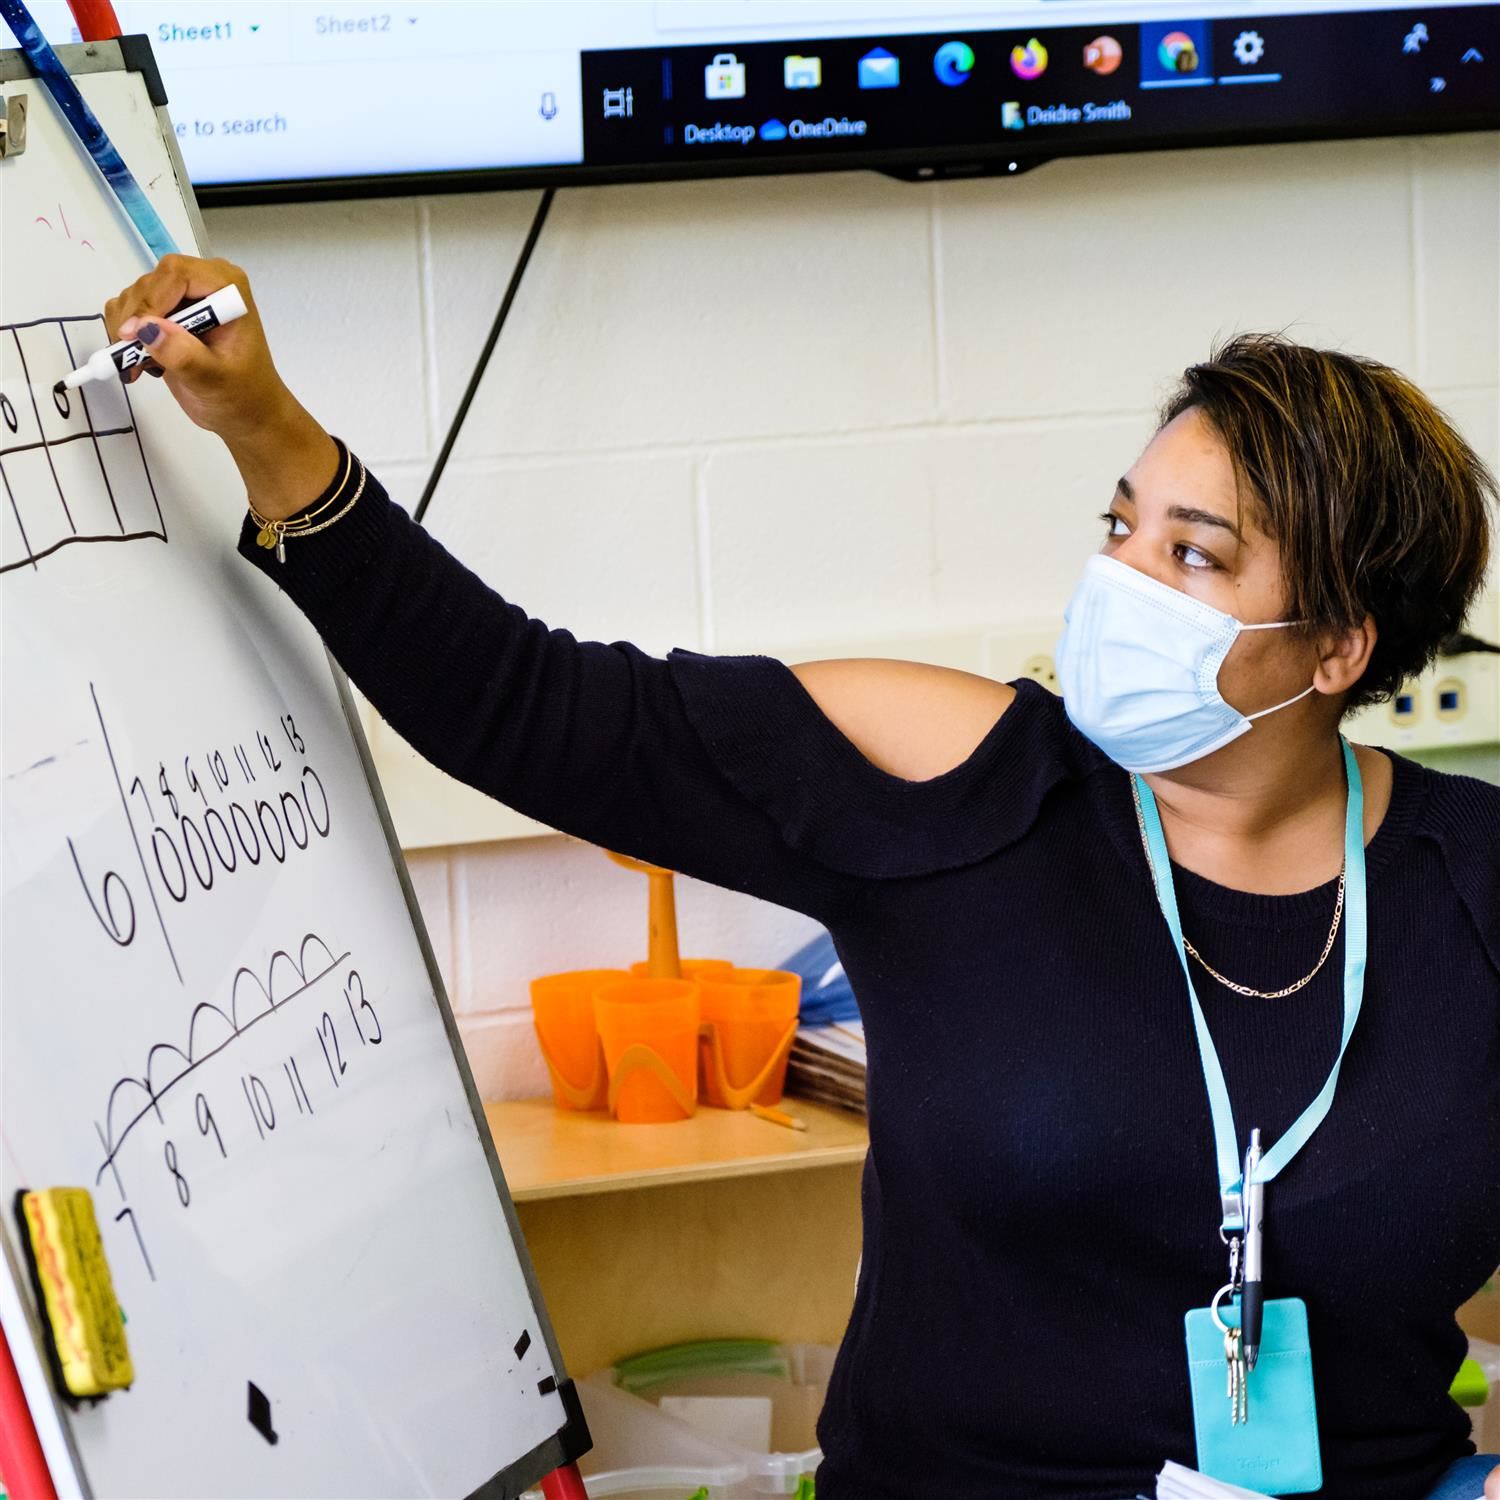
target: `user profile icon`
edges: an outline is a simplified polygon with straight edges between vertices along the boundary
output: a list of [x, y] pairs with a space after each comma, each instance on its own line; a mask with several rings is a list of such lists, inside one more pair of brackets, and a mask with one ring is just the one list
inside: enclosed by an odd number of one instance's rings
[[1121, 46], [1117, 39], [1109, 35], [1100, 35], [1085, 45], [1083, 51], [1083, 63], [1086, 68], [1100, 75], [1108, 75], [1116, 71], [1122, 62], [1123, 54]]

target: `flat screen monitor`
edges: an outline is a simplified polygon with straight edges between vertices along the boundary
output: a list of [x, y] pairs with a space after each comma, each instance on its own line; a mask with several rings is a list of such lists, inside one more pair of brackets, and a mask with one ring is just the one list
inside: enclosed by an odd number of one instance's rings
[[[1490, 129], [1500, 126], [1500, 4], [1472, 1], [1428, 6], [1203, 0], [1194, 10], [1148, 0], [1025, 0], [990, 6], [891, 0], [409, 0], [398, 6], [287, 0], [196, 0], [191, 6], [114, 0], [124, 30], [148, 36], [164, 79], [186, 166], [207, 203], [871, 167], [915, 179], [1018, 172], [1060, 156], [1233, 143]], [[64, 0], [43, 0], [34, 10], [51, 40], [75, 39]]]

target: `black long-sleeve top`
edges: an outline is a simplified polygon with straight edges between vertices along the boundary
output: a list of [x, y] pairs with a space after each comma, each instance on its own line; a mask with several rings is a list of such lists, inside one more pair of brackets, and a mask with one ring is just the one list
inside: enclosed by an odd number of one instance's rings
[[[819, 1500], [1108, 1499], [1149, 1492], [1164, 1459], [1195, 1462], [1182, 1317], [1225, 1281], [1212, 1127], [1184, 981], [1142, 854], [1126, 775], [1072, 729], [1058, 699], [1030, 681], [966, 761], [932, 780], [908, 783], [875, 767], [828, 721], [786, 665], [764, 657], [649, 656], [628, 644], [581, 643], [504, 601], [407, 518], [372, 476], [354, 510], [320, 535], [288, 541], [283, 565], [245, 530], [240, 551], [285, 589], [386, 720], [435, 765], [526, 814], [595, 843], [810, 914], [829, 927], [861, 1005], [868, 1043], [870, 1151], [863, 1176], [864, 1266], [820, 1422]], [[1392, 803], [1367, 849], [1369, 952], [1365, 1000], [1326, 1122], [1266, 1190], [1267, 1295], [1299, 1295], [1308, 1309], [1327, 1498], [1417, 1500], [1452, 1461], [1471, 1452], [1467, 1417], [1447, 1393], [1466, 1346], [1453, 1314], [1500, 1264], [1500, 790], [1396, 757]], [[1342, 938], [1317, 979], [1285, 1001], [1245, 999], [1194, 973], [1243, 1138], [1254, 1123], [1272, 1145], [1320, 1089], [1338, 1049], [1342, 1013]], [[1334, 884], [1283, 897], [1241, 893], [1174, 868], [1185, 932], [1219, 970], [1259, 989], [1289, 984], [1316, 961], [1334, 910]]]

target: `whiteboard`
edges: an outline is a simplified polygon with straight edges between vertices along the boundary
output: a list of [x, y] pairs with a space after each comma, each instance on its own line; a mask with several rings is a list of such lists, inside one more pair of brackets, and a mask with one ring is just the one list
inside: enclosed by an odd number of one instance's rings
[[[158, 381], [52, 397], [53, 381], [107, 341], [98, 310], [151, 262], [38, 84], [7, 81], [4, 93], [30, 96], [29, 147], [0, 163], [0, 615], [3, 674], [0, 817], [3, 834], [3, 1157], [6, 1251], [0, 1310], [61, 1495], [513, 1495], [587, 1445], [420, 925], [339, 683], [314, 633], [271, 583], [233, 553], [244, 493], [222, 445], [190, 424]], [[16, 1284], [15, 1191], [60, 1184], [92, 1189], [136, 1370], [133, 1388], [71, 1413], [54, 1404], [28, 1328], [29, 1290]], [[118, 49], [106, 43], [81, 88], [182, 247], [202, 243], [161, 122], [140, 75], [118, 70]], [[77, 47], [59, 49], [74, 72], [88, 64]], [[0, 79], [25, 67], [0, 53]]]

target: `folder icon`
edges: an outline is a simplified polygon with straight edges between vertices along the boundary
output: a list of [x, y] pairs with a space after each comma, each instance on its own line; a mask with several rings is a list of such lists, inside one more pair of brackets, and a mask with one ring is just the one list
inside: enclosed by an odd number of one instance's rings
[[815, 89], [821, 86], [821, 59], [816, 56], [805, 56], [793, 54], [784, 57], [784, 87], [789, 90], [802, 89]]
[[858, 81], [860, 89], [881, 89], [898, 87], [900, 80], [900, 67], [898, 57], [883, 48], [877, 47], [858, 59]]

